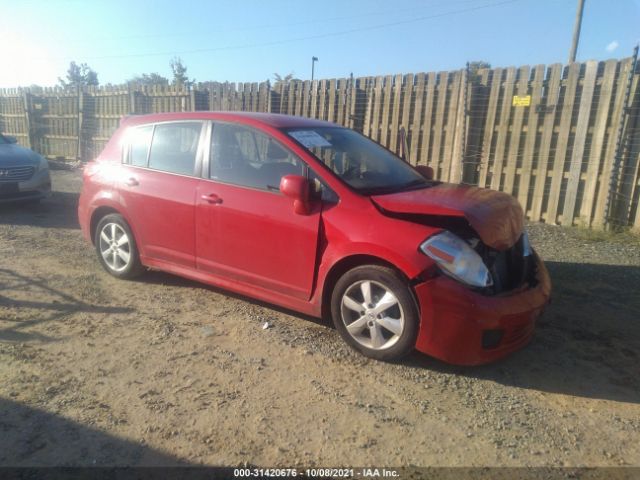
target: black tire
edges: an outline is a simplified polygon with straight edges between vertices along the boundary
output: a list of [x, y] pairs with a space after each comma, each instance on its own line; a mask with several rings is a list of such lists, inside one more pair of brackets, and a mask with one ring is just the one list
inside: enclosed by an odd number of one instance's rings
[[[384, 361], [397, 360], [411, 353], [414, 349], [419, 327], [419, 313], [410, 286], [404, 277], [391, 268], [375, 265], [367, 265], [357, 267], [345, 273], [335, 284], [331, 298], [331, 315], [336, 328], [348, 345], [368, 357]], [[378, 301], [387, 294], [383, 292], [388, 292], [395, 296], [396, 304], [383, 310], [384, 314], [376, 315], [376, 306], [382, 307], [383, 302]], [[359, 312], [342, 302], [346, 295], [363, 309]], [[359, 327], [362, 320], [367, 320], [361, 332], [352, 335], [347, 328], [347, 325]], [[368, 289], [371, 303], [366, 306], [364, 294], [365, 289]], [[380, 331], [381, 322], [394, 326], [395, 333], [383, 326]], [[383, 343], [374, 349], [374, 336]], [[369, 287], [362, 288], [364, 283], [369, 283]], [[388, 304], [393, 301], [390, 296]], [[354, 305], [348, 301], [348, 305]], [[395, 322], [390, 324], [389, 320]]]
[[[144, 268], [140, 261], [138, 249], [132, 232], [128, 224], [120, 214], [108, 214], [100, 219], [95, 230], [94, 242], [98, 259], [105, 270], [110, 274], [117, 278], [124, 279], [132, 279], [138, 276], [144, 272]], [[106, 235], [110, 236], [112, 231], [115, 231], [114, 238], [118, 239], [118, 233], [124, 232], [127, 237], [127, 243], [122, 245], [122, 257], [128, 255], [128, 261], [126, 262], [121, 258], [120, 254], [109, 254], [109, 263], [102, 254], [102, 250], [110, 244], [100, 238], [104, 230]], [[122, 235], [120, 235], [119, 239], [123, 239]]]

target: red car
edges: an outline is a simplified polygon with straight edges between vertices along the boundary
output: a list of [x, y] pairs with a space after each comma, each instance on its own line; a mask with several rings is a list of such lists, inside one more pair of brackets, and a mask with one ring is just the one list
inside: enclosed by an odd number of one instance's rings
[[170, 272], [314, 316], [330, 317], [346, 342], [365, 355], [382, 360], [398, 359], [415, 349], [450, 363], [470, 365], [492, 361], [524, 346], [532, 336], [536, 319], [550, 299], [550, 280], [546, 268], [530, 246], [518, 202], [508, 194], [431, 180], [428, 168], [415, 169], [389, 151], [352, 130], [323, 121], [273, 114], [192, 112], [126, 117], [99, 157], [85, 167], [78, 212], [83, 235], [96, 246], [98, 259], [109, 273], [120, 278], [133, 278], [147, 267]]

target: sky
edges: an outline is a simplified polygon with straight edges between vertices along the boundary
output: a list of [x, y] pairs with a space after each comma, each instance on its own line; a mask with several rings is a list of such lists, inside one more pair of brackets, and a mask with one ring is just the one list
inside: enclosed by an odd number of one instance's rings
[[[181, 57], [190, 78], [200, 81], [258, 82], [292, 73], [295, 78], [310, 79], [311, 59], [316, 56], [315, 78], [336, 78], [424, 72], [463, 68], [467, 61], [484, 60], [497, 67], [557, 63], [567, 63], [578, 0], [325, 0], [316, 2], [283, 0], [60, 0], [0, 0], [0, 44], [3, 60], [0, 70], [0, 88], [34, 85], [52, 86], [65, 74], [70, 62], [86, 63], [97, 72], [101, 84], [120, 84], [137, 75], [154, 72], [171, 78], [170, 60], [175, 56]], [[627, 58], [640, 41], [640, 0], [586, 0], [577, 60]]]

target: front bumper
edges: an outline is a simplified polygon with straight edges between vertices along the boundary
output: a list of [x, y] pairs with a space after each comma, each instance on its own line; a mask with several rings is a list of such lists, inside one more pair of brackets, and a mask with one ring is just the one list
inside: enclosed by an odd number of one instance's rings
[[492, 296], [485, 296], [469, 289], [449, 277], [439, 276], [414, 287], [421, 314], [421, 323], [416, 346], [417, 350], [449, 363], [460, 365], [476, 365], [490, 362], [498, 359], [525, 346], [533, 335], [536, 320], [541, 314], [550, 299], [551, 285], [549, 274], [542, 261], [536, 256], [536, 285], [500, 295]]
[[0, 182], [0, 203], [5, 203], [43, 199], [51, 195], [51, 180], [49, 170], [45, 169], [37, 172], [28, 180], [15, 183], [11, 182]]

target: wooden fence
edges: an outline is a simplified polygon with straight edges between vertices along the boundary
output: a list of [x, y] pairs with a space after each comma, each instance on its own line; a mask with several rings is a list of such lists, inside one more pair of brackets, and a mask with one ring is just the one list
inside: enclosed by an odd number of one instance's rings
[[397, 152], [405, 138], [410, 163], [431, 165], [441, 180], [478, 185], [508, 192], [518, 198], [530, 220], [558, 224], [603, 227], [607, 225], [631, 226], [640, 232], [640, 70], [634, 58], [601, 62], [592, 61], [564, 66], [558, 64], [502, 68], [473, 72], [461, 71], [276, 83], [201, 83], [191, 87], [124, 85], [67, 91], [56, 88], [0, 90], [0, 131], [50, 158], [88, 161], [98, 154], [124, 115], [172, 111], [215, 110], [285, 113], [323, 119], [353, 128]]

